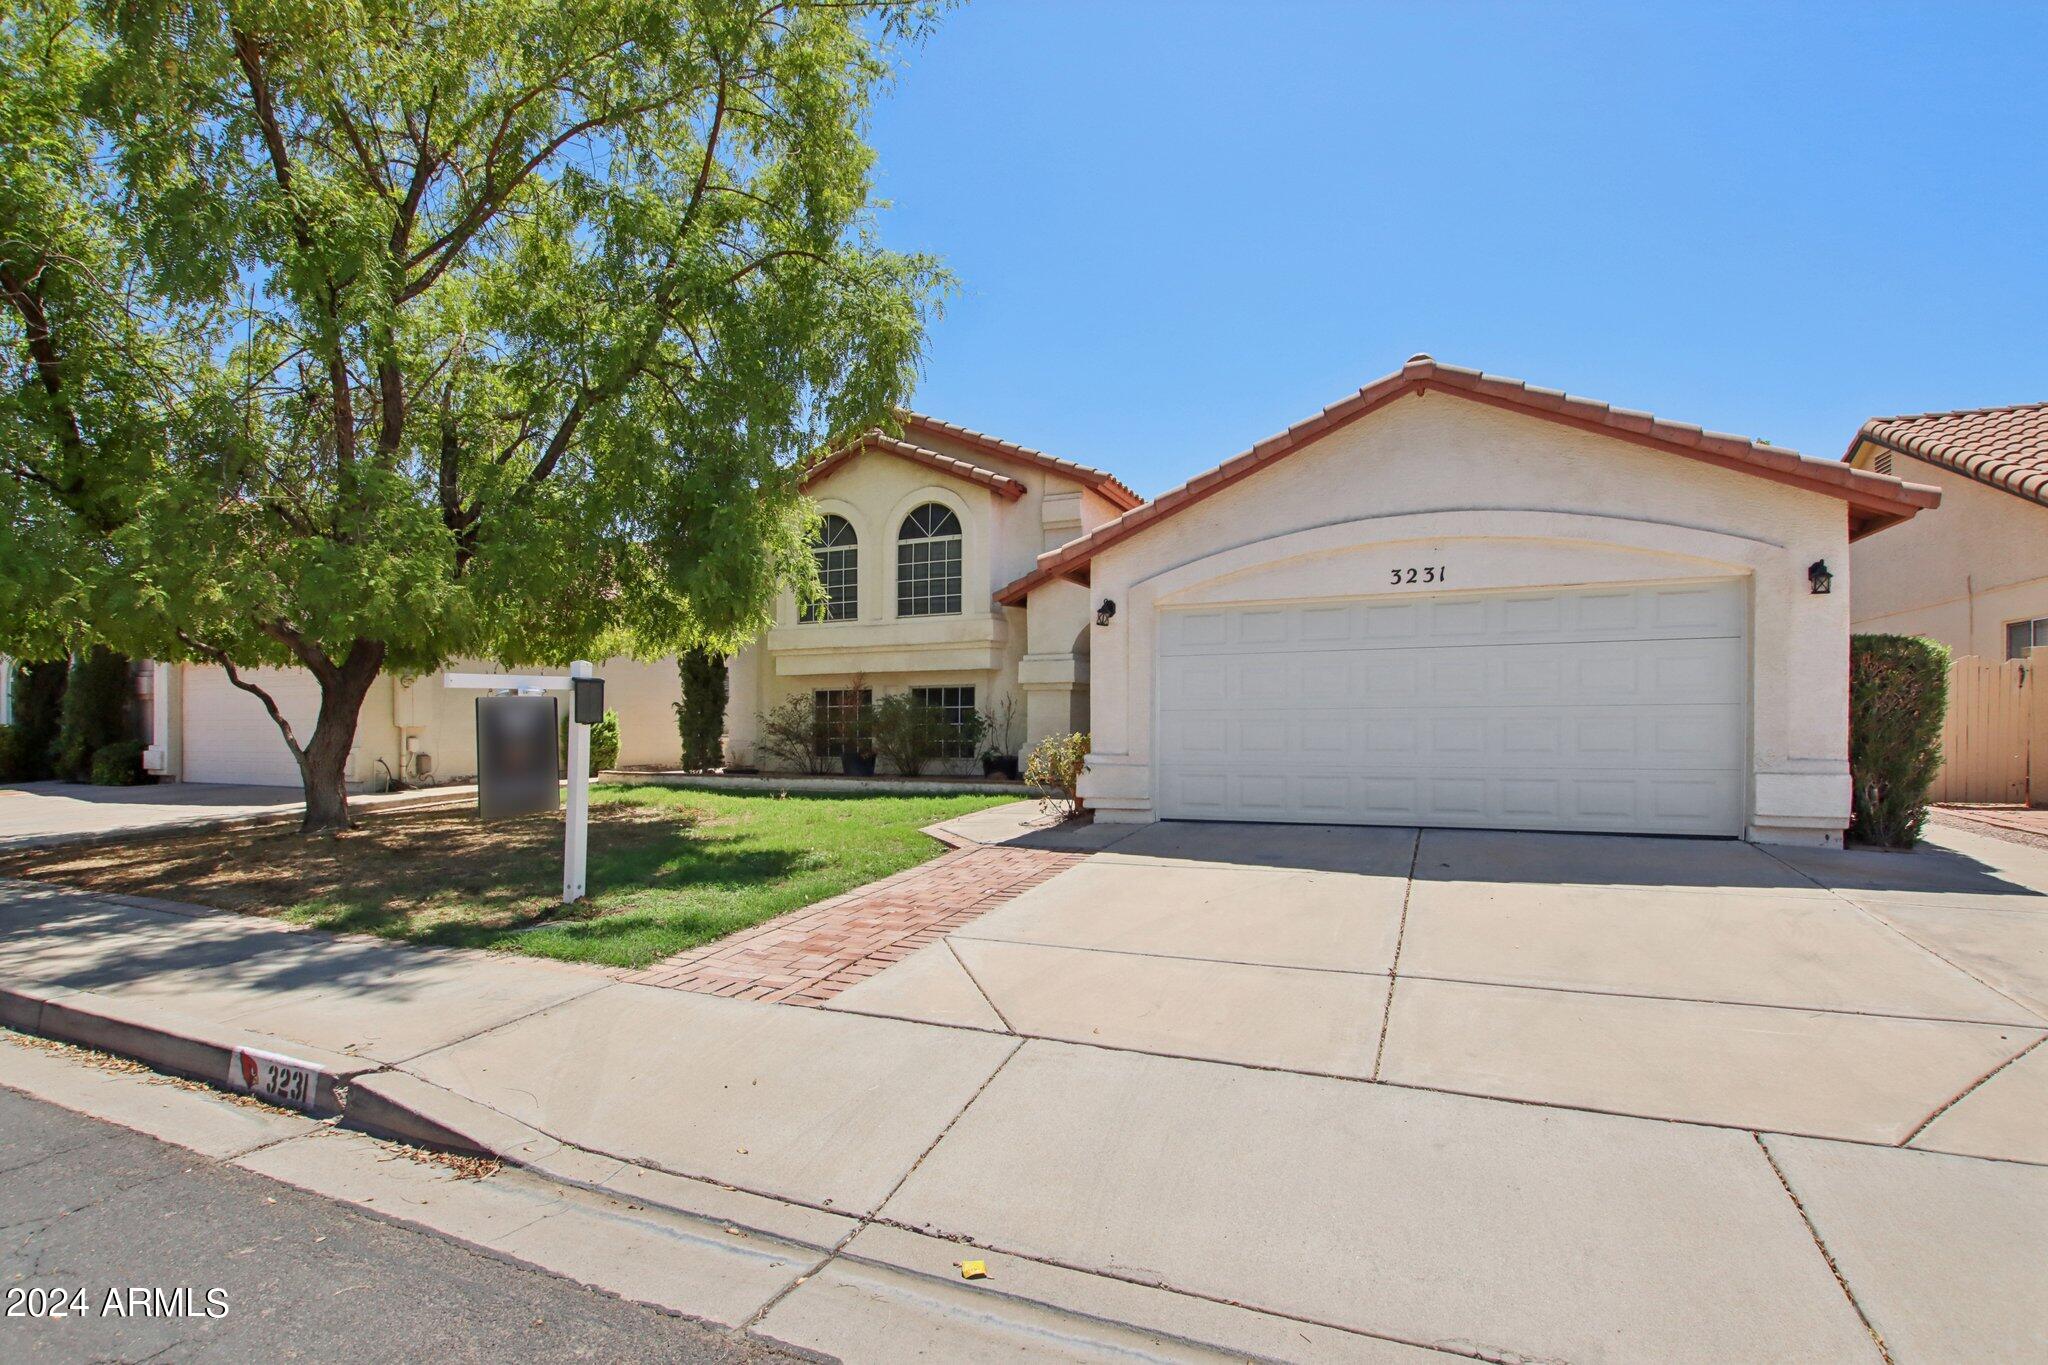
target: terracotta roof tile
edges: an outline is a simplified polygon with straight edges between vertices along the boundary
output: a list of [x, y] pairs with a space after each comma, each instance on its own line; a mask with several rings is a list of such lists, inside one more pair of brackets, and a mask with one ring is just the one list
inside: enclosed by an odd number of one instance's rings
[[997, 592], [997, 601], [1013, 605], [1024, 600], [1032, 588], [1057, 577], [1084, 578], [1093, 555], [1303, 447], [1330, 430], [1353, 421], [1406, 394], [1437, 391], [1605, 434], [1838, 497], [1850, 505], [1852, 536], [1865, 534], [1939, 504], [1939, 490], [1856, 469], [1840, 462], [1814, 459], [1739, 436], [1708, 432], [1696, 425], [1664, 421], [1654, 416], [1460, 366], [1442, 364], [1418, 354], [1398, 370], [1176, 488], [1039, 557], [1036, 568]]
[[1013, 502], [1025, 493], [1024, 485], [1011, 477], [957, 458], [903, 441], [878, 430], [870, 430], [811, 466], [802, 477], [801, 486], [807, 488], [841, 468], [857, 454], [866, 449], [878, 449], [972, 483], [987, 487]]
[[1061, 474], [1093, 490], [1121, 509], [1130, 509], [1145, 501], [1126, 485], [1108, 473], [980, 432], [906, 409], [898, 411], [897, 416], [908, 434], [922, 427], [999, 457], [1005, 457]]
[[1864, 424], [1848, 454], [1853, 457], [1858, 446], [1866, 442], [1933, 463], [2044, 505], [2048, 505], [2048, 403], [2039, 402], [2012, 406], [1874, 418]]

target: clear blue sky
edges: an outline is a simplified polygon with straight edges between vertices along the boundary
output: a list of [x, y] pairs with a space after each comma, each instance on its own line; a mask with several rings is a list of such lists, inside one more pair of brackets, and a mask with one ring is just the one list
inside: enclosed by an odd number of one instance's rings
[[888, 241], [941, 253], [961, 281], [934, 333], [917, 405], [928, 412], [1115, 471], [1151, 496], [1393, 369], [1413, 351], [1835, 458], [1868, 415], [2048, 398], [2048, 6], [1552, 4], [979, 0], [949, 15], [874, 118]]

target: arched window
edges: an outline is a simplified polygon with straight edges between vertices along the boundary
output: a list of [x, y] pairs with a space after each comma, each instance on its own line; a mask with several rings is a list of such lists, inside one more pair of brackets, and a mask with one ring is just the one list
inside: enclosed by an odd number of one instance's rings
[[828, 514], [823, 518], [813, 543], [813, 549], [824, 594], [822, 601], [805, 607], [802, 619], [806, 621], [838, 621], [856, 619], [858, 607], [858, 546], [856, 533], [849, 521], [837, 515]]
[[961, 613], [961, 603], [962, 530], [955, 513], [941, 504], [927, 503], [910, 512], [901, 525], [898, 539], [897, 610], [902, 617]]

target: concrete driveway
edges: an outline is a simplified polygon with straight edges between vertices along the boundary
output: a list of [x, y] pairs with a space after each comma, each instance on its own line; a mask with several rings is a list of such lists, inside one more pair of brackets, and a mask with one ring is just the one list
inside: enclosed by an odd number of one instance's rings
[[1122, 1050], [1653, 1118], [2048, 1163], [2048, 1048], [2032, 1051], [2048, 1031], [2048, 852], [1956, 832], [1916, 855], [1773, 849], [1724, 841], [1454, 831], [1166, 823], [1145, 828], [832, 1001], [830, 1008]]
[[299, 788], [195, 783], [173, 783], [119, 787], [48, 781], [0, 785], [0, 849], [57, 844], [134, 833], [144, 833], [293, 810], [302, 804]]

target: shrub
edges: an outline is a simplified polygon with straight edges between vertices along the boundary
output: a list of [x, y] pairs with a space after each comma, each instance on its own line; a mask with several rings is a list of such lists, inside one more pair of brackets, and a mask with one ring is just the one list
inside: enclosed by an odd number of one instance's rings
[[142, 784], [146, 779], [142, 760], [145, 746], [138, 740], [122, 740], [99, 748], [93, 755], [90, 770], [92, 784], [104, 786], [124, 786]]
[[887, 759], [902, 775], [917, 776], [958, 732], [939, 709], [914, 698], [907, 692], [884, 697], [872, 707], [873, 744], [878, 755]]
[[129, 663], [126, 657], [100, 646], [92, 646], [71, 669], [63, 696], [55, 760], [56, 775], [74, 781], [87, 781], [91, 778], [93, 757], [102, 748], [130, 737], [129, 709], [132, 692]]
[[12, 724], [6, 728], [10, 735], [0, 742], [0, 780], [26, 782], [54, 777], [54, 755], [60, 730], [62, 709], [69, 671], [68, 660], [46, 662], [19, 662], [15, 665], [12, 682]]
[[1946, 710], [1950, 653], [1946, 647], [1925, 638], [1894, 635], [1853, 635], [1850, 658], [1850, 748], [1854, 809], [1849, 835], [1857, 841], [1882, 847], [1909, 848], [1916, 843], [1925, 820], [1930, 789], [1942, 763], [1941, 734]]
[[688, 770], [707, 770], [718, 766], [722, 760], [722, 742], [729, 691], [727, 663], [721, 655], [694, 649], [678, 657], [678, 669], [682, 700], [674, 704], [681, 745], [681, 765]]
[[809, 695], [796, 695], [756, 717], [759, 734], [756, 745], [760, 751], [783, 762], [793, 769], [813, 773], [823, 772], [827, 758], [825, 736]]
[[[606, 710], [600, 722], [590, 727], [589, 775], [595, 776], [599, 772], [616, 766], [620, 747], [620, 736], [617, 712]], [[569, 717], [565, 708], [560, 724], [560, 738], [558, 752], [566, 775]]]
[[1090, 746], [1090, 736], [1084, 732], [1049, 736], [1033, 747], [1026, 760], [1024, 771], [1025, 780], [1039, 789], [1044, 807], [1063, 816], [1072, 816], [1081, 810], [1077, 784]]

